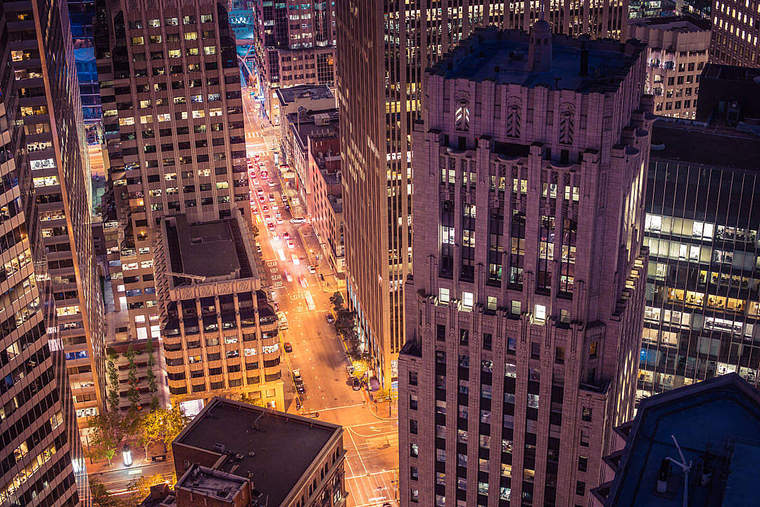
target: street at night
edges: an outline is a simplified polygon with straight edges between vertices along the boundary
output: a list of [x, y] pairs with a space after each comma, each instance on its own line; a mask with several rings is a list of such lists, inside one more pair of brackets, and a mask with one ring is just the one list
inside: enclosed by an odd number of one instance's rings
[[[260, 106], [249, 93], [243, 93], [246, 112], [246, 143], [255, 176], [249, 170], [253, 219], [259, 233], [257, 240], [261, 247], [264, 272], [259, 275], [270, 280], [273, 299], [287, 318], [289, 328], [280, 331], [282, 345], [287, 342], [292, 346], [292, 352], [285, 354], [283, 377], [285, 381], [285, 399], [288, 411], [314, 417], [343, 426], [346, 455], [346, 486], [349, 492], [348, 505], [367, 506], [397, 505], [398, 434], [395, 409], [389, 418], [387, 402], [376, 407], [365, 391], [353, 391], [346, 367], [351, 364], [333, 325], [327, 322], [327, 316], [331, 309], [330, 296], [338, 289], [337, 280], [320, 251], [306, 251], [303, 240], [317, 243], [308, 223], [300, 224], [290, 223], [291, 213], [284, 209], [282, 181], [279, 168], [275, 167], [273, 147], [277, 147], [276, 130], [259, 116]], [[305, 393], [298, 395], [292, 375], [294, 368], [301, 372]], [[278, 211], [283, 216], [280, 224], [276, 217]], [[311, 264], [316, 266], [314, 274], [308, 269]], [[301, 409], [297, 407], [296, 398], [301, 401]], [[269, 194], [273, 194], [275, 201], [270, 201]], [[266, 173], [266, 178], [262, 177], [262, 168]]]

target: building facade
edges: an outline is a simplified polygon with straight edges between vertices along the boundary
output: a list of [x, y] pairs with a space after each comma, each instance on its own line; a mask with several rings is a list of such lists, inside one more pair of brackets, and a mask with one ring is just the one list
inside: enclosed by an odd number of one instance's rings
[[[71, 390], [67, 376], [64, 348], [56, 327], [55, 301], [46, 262], [46, 254], [37, 220], [39, 211], [32, 174], [28, 170], [25, 129], [19, 104], [21, 100], [11, 61], [14, 55], [5, 49], [0, 56], [0, 189], [0, 371], [3, 381], [0, 385], [0, 425], [3, 431], [0, 446], [0, 504], [16, 507], [30, 505], [34, 502], [70, 506], [89, 505], [89, 490]], [[17, 23], [19, 13], [0, 4], [0, 40], [9, 40], [8, 24]]]
[[645, 85], [645, 92], [654, 96], [654, 110], [657, 115], [681, 118], [694, 119], [696, 114], [700, 74], [707, 63], [711, 32], [709, 21], [685, 16], [631, 20], [629, 35], [647, 44], [647, 77]]
[[257, 70], [260, 74], [259, 81], [264, 100], [263, 105], [264, 112], [270, 120], [279, 115], [276, 110], [276, 89], [308, 84], [334, 86], [335, 51], [336, 41], [335, 2], [331, 0], [324, 0], [303, 3], [297, 0], [287, 0], [280, 2], [274, 2], [263, 0], [254, 0], [254, 4]]
[[712, 23], [712, 37], [710, 53], [710, 63], [749, 67], [760, 67], [760, 6], [760, 0], [715, 0], [712, 5], [711, 15]]
[[[239, 216], [213, 222], [189, 223], [184, 214], [161, 221], [161, 239], [156, 248], [156, 275], [161, 314], [163, 345], [171, 401], [179, 402], [187, 414], [196, 414], [207, 401], [216, 396], [247, 400], [280, 410], [285, 409], [280, 360], [282, 352], [279, 341], [277, 317], [261, 285], [245, 221]], [[208, 252], [216, 252], [213, 258]]]
[[307, 205], [313, 229], [318, 238], [324, 254], [335, 272], [340, 274], [345, 272], [344, 238], [342, 208], [343, 204], [341, 177], [341, 161], [339, 153], [339, 139], [336, 137], [331, 139], [328, 152], [320, 151], [315, 153], [315, 144], [323, 148], [318, 141], [310, 141], [309, 154], [309, 168], [308, 172], [311, 178], [312, 198]]
[[414, 124], [415, 270], [406, 287], [407, 342], [399, 357], [400, 505], [587, 505], [590, 489], [602, 481], [602, 458], [610, 449], [612, 428], [633, 416], [647, 255], [640, 249], [644, 215], [643, 200], [649, 149], [651, 99], [644, 95], [645, 47], [640, 42], [592, 41], [552, 35], [547, 22], [536, 22], [531, 32], [479, 30], [426, 73], [423, 120]]
[[578, 9], [569, 0], [560, 3], [536, 2], [534, 8], [513, 9], [507, 4], [485, 0], [445, 1], [435, 5], [422, 2], [382, 3], [371, 0], [337, 2], [338, 42], [336, 91], [341, 118], [341, 151], [344, 162], [343, 173], [348, 305], [358, 314], [360, 338], [373, 360], [373, 371], [383, 385], [394, 388], [397, 377], [397, 355], [404, 343], [404, 282], [412, 270], [413, 203], [412, 194], [412, 127], [421, 109], [423, 72], [478, 26], [487, 25], [527, 30], [542, 16], [561, 34], [627, 39], [628, 2], [599, 2], [598, 7]]
[[110, 178], [120, 227], [120, 261], [110, 268], [115, 298], [126, 297], [131, 336], [140, 339], [159, 336], [158, 310], [153, 277], [153, 238], [151, 233], [160, 217], [182, 213], [194, 220], [207, 220], [229, 217], [238, 209], [250, 220], [250, 213], [241, 86], [234, 38], [227, 17], [227, 2], [196, 0], [191, 2], [132, 0], [110, 2], [99, 26], [98, 64], [104, 108], [104, 125], [110, 160]]
[[650, 251], [638, 390], [640, 398], [735, 371], [755, 386], [760, 379], [760, 240], [758, 233], [760, 210], [756, 197], [760, 191], [757, 162], [760, 158], [760, 136], [724, 126], [706, 126], [702, 123], [684, 124], [661, 120], [654, 125], [646, 198], [645, 242]]
[[[6, 18], [15, 20], [8, 27], [8, 49], [19, 95], [19, 120], [23, 121], [29, 155], [26, 170], [31, 174], [38, 213], [36, 218], [47, 254], [48, 273], [51, 279], [59, 334], [67, 357], [69, 378], [81, 427], [86, 426], [86, 418], [96, 414], [103, 408], [104, 382], [102, 301], [92, 241], [89, 186], [86, 146], [67, 6], [65, 1], [47, 2], [30, 1], [5, 3]], [[44, 33], [46, 37], [36, 37], [37, 33]]]

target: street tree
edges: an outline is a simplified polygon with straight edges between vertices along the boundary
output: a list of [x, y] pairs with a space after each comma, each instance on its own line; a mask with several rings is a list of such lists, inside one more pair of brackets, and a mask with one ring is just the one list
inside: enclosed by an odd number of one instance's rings
[[342, 295], [338, 290], [330, 297], [330, 301], [333, 305], [335, 311], [338, 312], [342, 310], [344, 306], [344, 299]]
[[171, 452], [171, 443], [176, 437], [185, 427], [190, 419], [183, 414], [178, 405], [170, 409], [165, 409], [159, 408], [147, 414], [140, 420], [138, 430], [139, 437], [141, 444], [145, 447], [146, 455], [148, 446], [154, 443], [159, 443], [163, 444], [167, 452]]
[[168, 484], [171, 489], [176, 482], [176, 474], [172, 473], [171, 477], [168, 478], [161, 474], [155, 474], [151, 476], [140, 476], [128, 485], [128, 489], [136, 491], [134, 495], [136, 501], [140, 502], [150, 494], [150, 487], [161, 484]]
[[112, 496], [103, 483], [94, 478], [89, 481], [92, 501], [94, 507], [118, 507], [120, 502]]
[[110, 465], [113, 458], [125, 435], [125, 425], [122, 416], [116, 411], [109, 411], [98, 414], [92, 418], [90, 428], [91, 432], [88, 440], [89, 444], [87, 450], [89, 456], [95, 460], [106, 459]]

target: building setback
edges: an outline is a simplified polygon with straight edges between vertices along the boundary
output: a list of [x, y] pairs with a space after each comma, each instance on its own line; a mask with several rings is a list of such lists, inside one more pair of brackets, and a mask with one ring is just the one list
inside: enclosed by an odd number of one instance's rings
[[197, 413], [199, 407], [214, 396], [241, 398], [280, 410], [285, 409], [280, 363], [282, 351], [279, 343], [277, 317], [262, 288], [245, 223], [239, 216], [211, 222], [189, 223], [184, 214], [161, 221], [159, 242], [156, 247], [156, 264], [157, 294], [160, 301], [163, 343], [170, 396], [174, 402], [179, 401], [186, 413]]
[[406, 344], [399, 357], [400, 505], [548, 505], [588, 505], [590, 488], [600, 484], [603, 457], [610, 449], [612, 427], [633, 417], [647, 253], [641, 251], [644, 189], [648, 160], [651, 98], [643, 95], [646, 49], [640, 42], [593, 41], [552, 35], [547, 22], [539, 21], [530, 32], [480, 30], [431, 68], [426, 76], [423, 121], [414, 124], [415, 272], [406, 285]]
[[267, 117], [273, 121], [280, 116], [276, 94], [278, 88], [285, 88], [301, 85], [326, 85], [330, 87], [334, 85], [335, 52], [336, 42], [335, 0], [320, 0], [312, 2], [302, 2], [298, 0], [287, 0], [275, 2], [264, 0], [254, 0], [253, 5], [254, 12], [256, 59], [259, 84], [264, 98], [263, 108]]
[[250, 212], [240, 75], [234, 38], [228, 20], [226, 2], [221, 0], [197, 0], [182, 2], [171, 0], [114, 0], [100, 14], [97, 54], [104, 113], [104, 127], [111, 164], [109, 178], [113, 187], [120, 228], [120, 259], [112, 265], [111, 276], [115, 300], [126, 298], [130, 335], [138, 339], [159, 336], [158, 311], [153, 278], [153, 238], [151, 233], [160, 217], [184, 213], [192, 220], [209, 220], [228, 217], [238, 208], [250, 219]]
[[51, 280], [59, 335], [64, 347], [77, 416], [81, 419], [80, 428], [87, 425], [87, 417], [95, 415], [104, 407], [103, 310], [91, 229], [90, 198], [82, 114], [66, 1], [42, 2], [35, 1], [4, 2], [6, 18], [14, 21], [8, 25], [8, 43], [4, 50], [9, 51], [18, 91], [18, 120], [23, 121], [28, 162], [23, 171], [28, 174], [35, 192], [36, 214], [29, 214], [30, 227], [38, 228], [47, 252], [48, 273]]
[[710, 52], [710, 63], [760, 68], [760, 0], [713, 0], [711, 12], [712, 20], [712, 38]]
[[[0, 434], [0, 504], [15, 507], [35, 504], [70, 506], [87, 505], [89, 494], [85, 467], [61, 337], [56, 328], [55, 302], [47, 269], [45, 248], [36, 221], [39, 208], [32, 175], [28, 169], [25, 128], [19, 104], [22, 100], [18, 87], [24, 80], [14, 80], [14, 68], [9, 64], [14, 54], [4, 50], [0, 55], [0, 81], [2, 88], [0, 103], [0, 379]], [[6, 11], [6, 5], [0, 5], [0, 40], [8, 40], [8, 24], [17, 22], [19, 11]]]
[[654, 110], [656, 115], [691, 119], [695, 118], [699, 88], [699, 77], [708, 59], [708, 51], [710, 43], [710, 23], [706, 20], [683, 16], [679, 17], [654, 18], [634, 20], [630, 21], [630, 36], [647, 44], [647, 77], [645, 85], [645, 92], [654, 96]]
[[415, 1], [393, 3], [370, 0], [337, 1], [338, 30], [336, 92], [340, 112], [343, 183], [348, 305], [357, 312], [361, 338], [373, 361], [373, 371], [386, 387], [394, 388], [397, 377], [397, 355], [404, 343], [404, 282], [412, 270], [413, 203], [412, 194], [412, 126], [419, 115], [423, 95], [422, 80], [424, 69], [433, 64], [476, 27], [486, 25], [527, 30], [542, 16], [560, 33], [626, 39], [628, 0], [617, 3], [604, 0], [595, 7], [578, 9], [575, 3], [565, 0], [556, 3], [536, 2], [529, 8], [513, 9], [507, 4], [483, 0], [444, 1], [434, 4]]

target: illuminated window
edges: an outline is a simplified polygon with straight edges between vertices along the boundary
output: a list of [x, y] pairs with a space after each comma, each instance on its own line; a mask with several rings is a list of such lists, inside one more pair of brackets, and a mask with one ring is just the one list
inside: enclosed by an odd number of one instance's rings
[[538, 322], [543, 323], [546, 319], [546, 306], [544, 305], [536, 304], [534, 307], [534, 320]]

